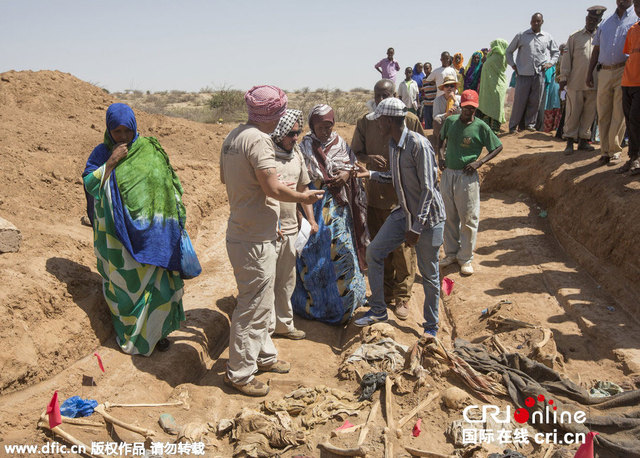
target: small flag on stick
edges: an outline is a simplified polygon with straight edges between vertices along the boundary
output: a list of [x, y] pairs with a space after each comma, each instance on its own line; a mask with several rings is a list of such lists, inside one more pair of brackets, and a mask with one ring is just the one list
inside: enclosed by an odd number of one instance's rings
[[105, 371], [101, 358], [97, 352], [96, 353], [95, 351], [94, 356], [96, 356], [99, 367], [104, 374], [105, 372]]
[[420, 435], [421, 431], [421, 424], [422, 420], [423, 419], [419, 418], [414, 426], [412, 431], [412, 435], [415, 437], [417, 437]]
[[58, 395], [56, 390], [53, 396], [49, 404], [48, 404], [46, 412], [48, 416], [50, 429], [54, 428], [62, 423], [62, 421], [58, 399]]
[[594, 447], [593, 443], [594, 437], [599, 433], [595, 432], [589, 432], [586, 437], [585, 443], [582, 444], [575, 453], [574, 458], [594, 458]]
[[349, 420], [345, 420], [345, 422], [339, 427], [335, 430], [342, 430], [350, 428], [354, 426], [354, 425], [349, 422]]
[[455, 282], [451, 279], [447, 277], [442, 278], [442, 283], [441, 288], [445, 295], [449, 296], [451, 293], [453, 289]]

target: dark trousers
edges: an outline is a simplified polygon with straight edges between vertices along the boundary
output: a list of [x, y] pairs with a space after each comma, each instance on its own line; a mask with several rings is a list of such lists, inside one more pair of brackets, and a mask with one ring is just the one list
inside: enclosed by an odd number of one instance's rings
[[433, 127], [433, 105], [423, 105], [422, 114], [422, 119], [424, 123], [424, 128], [427, 129], [432, 129]]
[[638, 159], [640, 155], [640, 86], [630, 87], [626, 87], [622, 86], [622, 101], [624, 114], [628, 131], [629, 143], [628, 154], [631, 161]]
[[515, 130], [524, 118], [525, 127], [534, 129], [544, 92], [544, 76], [541, 72], [532, 76], [517, 75], [514, 100], [511, 116], [509, 122], [509, 130]]

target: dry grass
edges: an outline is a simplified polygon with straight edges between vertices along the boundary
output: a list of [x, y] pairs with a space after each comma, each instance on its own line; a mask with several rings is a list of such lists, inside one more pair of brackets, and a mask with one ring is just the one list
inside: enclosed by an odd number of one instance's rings
[[[244, 101], [244, 92], [225, 87], [214, 90], [207, 87], [196, 93], [181, 91], [144, 92], [137, 90], [133, 90], [112, 94], [119, 99], [135, 108], [151, 113], [183, 118], [199, 122], [210, 123], [219, 122], [243, 122], [247, 120], [247, 116]], [[348, 92], [337, 89], [318, 89], [311, 91], [308, 87], [287, 93], [289, 100], [288, 107], [303, 110], [305, 119], [314, 105], [322, 103], [332, 106], [336, 115], [336, 121], [354, 124], [358, 118], [367, 112], [366, 102], [373, 98], [373, 92], [362, 88], [355, 88]]]

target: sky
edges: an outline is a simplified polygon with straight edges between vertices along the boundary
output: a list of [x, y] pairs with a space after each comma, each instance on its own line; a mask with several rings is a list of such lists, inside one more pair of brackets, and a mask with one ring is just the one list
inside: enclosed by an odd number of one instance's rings
[[509, 43], [515, 34], [528, 28], [531, 15], [539, 10], [544, 16], [543, 30], [549, 32], [560, 45], [570, 34], [583, 27], [587, 9], [595, 1], [608, 8], [605, 18], [617, 8], [614, 0], [478, 0], [393, 2], [372, 0], [326, 0], [314, 2], [279, 0], [258, 1], [242, 0], [112, 0], [107, 2], [92, 0], [0, 0], [0, 72], [11, 70], [60, 70], [113, 92], [129, 89], [156, 92], [166, 90], [198, 91], [205, 88], [225, 88], [245, 90], [256, 84], [274, 84], [286, 90], [372, 88], [381, 75], [372, 67], [386, 55], [387, 47], [395, 47], [397, 61], [404, 67], [429, 60], [437, 68], [441, 51], [462, 52], [466, 61], [473, 52], [489, 45], [495, 38], [505, 38]]

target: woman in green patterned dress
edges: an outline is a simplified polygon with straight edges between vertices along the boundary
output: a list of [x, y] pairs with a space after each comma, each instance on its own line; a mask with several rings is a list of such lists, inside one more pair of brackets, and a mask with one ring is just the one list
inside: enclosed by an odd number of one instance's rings
[[118, 344], [125, 353], [149, 356], [155, 348], [166, 351], [169, 343], [165, 336], [179, 328], [185, 317], [182, 304], [183, 282], [180, 273], [181, 246], [180, 241], [186, 218], [185, 208], [181, 198], [183, 191], [179, 180], [170, 164], [168, 156], [154, 137], [143, 137], [138, 134], [135, 116], [131, 108], [118, 102], [108, 108], [106, 118], [107, 127], [103, 143], [97, 146], [89, 157], [83, 176], [92, 221], [94, 236], [94, 250], [97, 257], [97, 268], [103, 279], [103, 293], [110, 310]]

